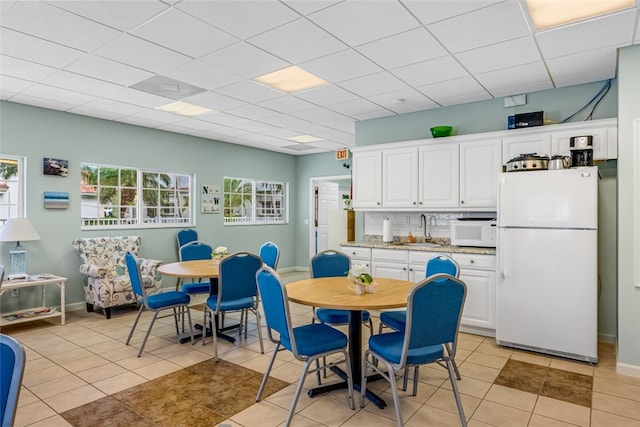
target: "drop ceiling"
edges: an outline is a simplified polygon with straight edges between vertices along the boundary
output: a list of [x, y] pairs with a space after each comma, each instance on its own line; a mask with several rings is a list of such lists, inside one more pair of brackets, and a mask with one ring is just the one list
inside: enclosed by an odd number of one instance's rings
[[[243, 1], [163, 0], [17, 1], [1, 0], [0, 5], [0, 99], [92, 117], [296, 155], [330, 151], [355, 145], [355, 121], [389, 116], [615, 78], [617, 48], [640, 43], [639, 0], [626, 10], [539, 32], [534, 31], [525, 3], [519, 0], [265, 0]], [[155, 109], [177, 97], [134, 89], [134, 85], [156, 76], [184, 83], [204, 90], [179, 99], [214, 110], [204, 115], [188, 117]], [[289, 95], [256, 82], [255, 77], [295, 65], [329, 82], [324, 86]], [[309, 134], [322, 140], [303, 144], [286, 139]]]

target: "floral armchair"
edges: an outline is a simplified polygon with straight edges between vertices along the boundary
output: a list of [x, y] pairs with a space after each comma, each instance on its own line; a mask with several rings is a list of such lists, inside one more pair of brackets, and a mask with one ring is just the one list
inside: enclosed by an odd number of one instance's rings
[[[83, 275], [83, 281], [87, 311], [92, 312], [95, 306], [102, 308], [107, 319], [111, 318], [111, 307], [135, 303], [136, 299], [132, 289], [125, 261], [126, 252], [132, 252], [137, 258], [141, 244], [141, 236], [118, 236], [111, 237], [78, 238], [72, 242], [72, 246], [80, 255], [82, 262], [79, 270]], [[143, 284], [148, 294], [160, 293], [162, 286], [161, 276], [157, 268], [163, 261], [148, 259], [138, 258], [141, 270]]]

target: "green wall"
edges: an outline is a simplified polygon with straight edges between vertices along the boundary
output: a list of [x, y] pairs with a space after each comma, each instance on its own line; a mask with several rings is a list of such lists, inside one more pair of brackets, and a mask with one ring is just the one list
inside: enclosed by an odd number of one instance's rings
[[[41, 237], [40, 241], [26, 242], [22, 244], [28, 253], [28, 271], [33, 272], [48, 272], [68, 277], [67, 292], [67, 303], [84, 301], [79, 271], [80, 258], [71, 247], [71, 241], [78, 237], [109, 235], [142, 235], [142, 256], [171, 262], [177, 260], [175, 235], [178, 228], [86, 231], [80, 231], [80, 162], [90, 162], [196, 174], [196, 188], [203, 184], [222, 185], [224, 176], [232, 176], [289, 181], [291, 198], [290, 225], [265, 225], [223, 226], [223, 217], [219, 214], [195, 214], [199, 239], [214, 245], [226, 245], [231, 251], [246, 250], [257, 252], [261, 243], [268, 240], [276, 242], [282, 249], [279, 266], [283, 268], [296, 266], [296, 196], [297, 191], [296, 160], [294, 156], [157, 130], [91, 118], [83, 116], [2, 101], [0, 105], [0, 153], [27, 157], [27, 213]], [[70, 207], [63, 210], [44, 210], [43, 203], [43, 191], [65, 191], [70, 193]], [[69, 177], [46, 176], [42, 174], [42, 157], [50, 157], [69, 160]], [[39, 303], [30, 300], [29, 290], [23, 290], [20, 298], [2, 297], [3, 311], [13, 310], [19, 304]], [[0, 262], [8, 265], [9, 251], [16, 243], [0, 243]], [[174, 282], [168, 278], [165, 286], [172, 286]]]

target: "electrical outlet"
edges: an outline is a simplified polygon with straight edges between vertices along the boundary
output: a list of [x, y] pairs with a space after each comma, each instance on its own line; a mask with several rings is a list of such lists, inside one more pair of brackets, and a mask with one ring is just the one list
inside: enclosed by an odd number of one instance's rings
[[14, 297], [19, 297], [19, 289], [17, 288], [13, 288], [15, 289], [11, 289], [11, 296]]
[[521, 94], [523, 95], [515, 95], [507, 97], [504, 98], [504, 107], [507, 108], [518, 106], [527, 104], [526, 103], [526, 94]]

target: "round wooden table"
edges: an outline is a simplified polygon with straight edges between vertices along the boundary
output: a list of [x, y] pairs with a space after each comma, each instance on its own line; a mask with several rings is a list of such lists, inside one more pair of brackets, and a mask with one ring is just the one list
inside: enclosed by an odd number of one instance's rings
[[[299, 280], [286, 285], [287, 294], [290, 301], [309, 306], [348, 310], [350, 314], [348, 327], [349, 341], [349, 349], [354, 387], [360, 391], [362, 354], [362, 310], [402, 308], [406, 306], [408, 293], [415, 283], [409, 281], [386, 278], [374, 278], [375, 286], [375, 292], [357, 295], [353, 289], [353, 283], [346, 277], [330, 277]], [[337, 383], [308, 390], [310, 398], [318, 394], [345, 387], [346, 383]], [[365, 396], [382, 409], [386, 406], [386, 402], [370, 390], [365, 390]], [[331, 369], [346, 380], [346, 374], [338, 368]]]

